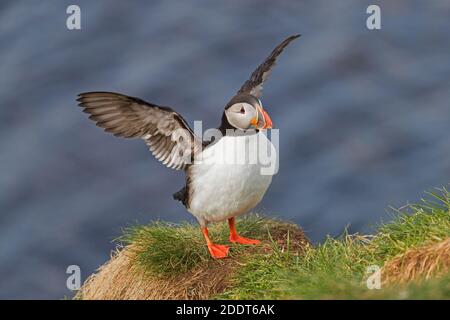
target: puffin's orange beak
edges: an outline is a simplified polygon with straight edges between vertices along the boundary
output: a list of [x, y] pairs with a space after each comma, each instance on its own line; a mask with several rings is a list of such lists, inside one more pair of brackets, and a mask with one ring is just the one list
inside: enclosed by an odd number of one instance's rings
[[264, 110], [262, 110], [266, 125], [262, 128], [265, 129], [272, 129], [273, 125], [272, 121], [270, 117], [266, 111]]
[[271, 119], [268, 114], [262, 107], [258, 106], [257, 107], [257, 116], [251, 120], [251, 123], [255, 128], [260, 129], [271, 129], [273, 125]]
[[257, 129], [272, 129], [272, 119], [270, 119], [269, 115], [262, 107], [258, 106], [256, 108], [257, 112], [256, 117], [255, 117], [249, 122]]

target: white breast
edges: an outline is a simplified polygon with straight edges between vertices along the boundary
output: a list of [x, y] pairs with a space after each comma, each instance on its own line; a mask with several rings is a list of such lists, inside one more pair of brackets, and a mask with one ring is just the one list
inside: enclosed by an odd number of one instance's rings
[[221, 221], [244, 213], [255, 207], [260, 202], [272, 180], [272, 175], [276, 173], [276, 153], [274, 147], [264, 134], [259, 133], [249, 136], [226, 136], [222, 138], [215, 144], [204, 151], [200, 163], [196, 162], [191, 168], [191, 182], [189, 186], [191, 193], [190, 204], [188, 210], [197, 218], [202, 226], [209, 222]]

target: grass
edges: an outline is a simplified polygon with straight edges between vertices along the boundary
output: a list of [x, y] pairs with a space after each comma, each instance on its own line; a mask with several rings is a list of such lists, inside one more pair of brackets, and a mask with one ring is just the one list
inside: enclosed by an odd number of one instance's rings
[[385, 262], [414, 248], [419, 248], [429, 243], [438, 242], [450, 237], [450, 193], [444, 189], [430, 194], [430, 200], [422, 200], [421, 204], [407, 206], [401, 211], [395, 210], [396, 216], [392, 222], [379, 225], [377, 234], [373, 236], [365, 236], [344, 234], [340, 239], [328, 238], [323, 244], [309, 249], [303, 257], [292, 257], [285, 253], [269, 256], [256, 256], [240, 270], [231, 289], [218, 296], [219, 298], [234, 299], [369, 299], [422, 298], [450, 299], [450, 275], [430, 281], [416, 281], [406, 285], [391, 285], [378, 290], [369, 290], [366, 285], [367, 269], [371, 265], [383, 266]]
[[[210, 257], [198, 226], [187, 223], [176, 225], [158, 221], [146, 226], [134, 226], [126, 229], [120, 241], [127, 247], [123, 252], [132, 253], [129, 257], [120, 253], [104, 266], [104, 270], [93, 277], [84, 291], [94, 298], [106, 297], [104, 291], [113, 299], [132, 298], [233, 299], [450, 299], [450, 214], [450, 193], [444, 188], [431, 193], [418, 204], [409, 205], [399, 210], [392, 209], [393, 218], [391, 222], [379, 224], [374, 235], [350, 235], [345, 233], [337, 239], [329, 237], [320, 245], [311, 246], [300, 229], [293, 224], [254, 215], [238, 220], [237, 227], [241, 235], [263, 240], [263, 245], [255, 247], [251, 246], [231, 245], [230, 258], [216, 261]], [[228, 228], [226, 223], [211, 225], [210, 235], [216, 243], [228, 243]], [[370, 265], [381, 268], [381, 289], [369, 290], [366, 283]], [[396, 280], [399, 274], [406, 274], [406, 284]], [[147, 274], [151, 276], [147, 281], [140, 274]], [[115, 288], [117, 293], [111, 294]], [[122, 285], [115, 284], [118, 280]]]
[[[151, 274], [157, 274], [162, 276], [171, 275], [178, 275], [189, 271], [200, 265], [207, 263], [216, 263], [221, 264], [220, 260], [212, 261], [208, 251], [203, 237], [198, 226], [190, 223], [174, 224], [159, 221], [145, 226], [139, 225], [133, 226], [124, 230], [124, 236], [119, 239], [124, 245], [132, 245], [133, 251], [136, 255], [136, 263]], [[262, 240], [269, 239], [271, 231], [280, 226], [291, 227], [293, 226], [274, 219], [269, 219], [256, 215], [251, 215], [247, 217], [239, 220], [237, 227], [241, 235], [248, 237], [254, 237]], [[226, 223], [213, 224], [209, 229], [210, 237], [217, 243], [228, 243], [229, 230]], [[230, 256], [235, 257], [239, 255], [245, 250], [245, 246], [231, 244]]]

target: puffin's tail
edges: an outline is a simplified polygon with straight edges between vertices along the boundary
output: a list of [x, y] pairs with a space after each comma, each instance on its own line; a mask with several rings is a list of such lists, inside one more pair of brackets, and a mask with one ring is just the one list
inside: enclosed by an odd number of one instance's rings
[[182, 189], [177, 192], [176, 191], [173, 195], [174, 200], [177, 200], [181, 202], [186, 206], [186, 187], [183, 187]]

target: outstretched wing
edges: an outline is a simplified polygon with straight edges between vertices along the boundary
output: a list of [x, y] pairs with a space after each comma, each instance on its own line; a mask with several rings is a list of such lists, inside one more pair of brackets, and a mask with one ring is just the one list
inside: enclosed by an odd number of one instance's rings
[[194, 155], [202, 149], [202, 144], [200, 139], [196, 137], [183, 118], [176, 112], [170, 108], [160, 106], [146, 102], [140, 99], [116, 93], [108, 92], [89, 92], [79, 94], [77, 100], [85, 113], [90, 114], [89, 118], [106, 131], [120, 137], [131, 138], [141, 138], [145, 141], [153, 155], [161, 162], [168, 167], [176, 170], [185, 169], [188, 164], [192, 163]]
[[261, 96], [264, 83], [269, 76], [272, 70], [275, 65], [277, 57], [278, 57], [289, 43], [301, 35], [294, 35], [289, 37], [279, 44], [256, 70], [252, 74], [249, 80], [245, 82], [238, 92], [238, 94], [244, 93], [248, 93], [258, 98], [262, 97]]

